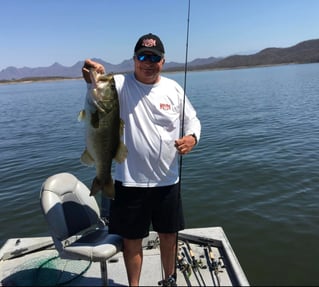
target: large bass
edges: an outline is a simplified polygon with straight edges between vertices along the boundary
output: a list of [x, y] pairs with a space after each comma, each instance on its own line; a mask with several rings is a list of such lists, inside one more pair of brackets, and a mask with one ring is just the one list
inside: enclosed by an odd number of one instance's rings
[[114, 159], [118, 162], [123, 162], [127, 154], [127, 148], [120, 139], [123, 132], [124, 124], [120, 118], [120, 110], [118, 96], [113, 75], [100, 74], [90, 69], [90, 74], [92, 85], [86, 94], [85, 107], [80, 113], [79, 120], [85, 120], [86, 128], [86, 147], [81, 156], [81, 162], [89, 166], [95, 165], [96, 169], [96, 176], [93, 180], [91, 187], [91, 191], [90, 195], [94, 195], [100, 191], [108, 197], [113, 199], [115, 194], [113, 181], [111, 173], [112, 161]]

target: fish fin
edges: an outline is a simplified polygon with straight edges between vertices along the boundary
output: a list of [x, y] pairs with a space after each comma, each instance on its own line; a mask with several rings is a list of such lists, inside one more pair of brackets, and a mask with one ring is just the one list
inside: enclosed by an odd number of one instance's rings
[[78, 114], [78, 121], [81, 121], [85, 119], [86, 115], [86, 114], [85, 110], [81, 110]]
[[[116, 154], [114, 158], [116, 162], [121, 163], [126, 159], [128, 152], [128, 150], [125, 144], [121, 141], [120, 141], [117, 149]], [[121, 118], [120, 120], [120, 124], [119, 131], [120, 136], [123, 136], [124, 132], [124, 122]]]
[[101, 185], [99, 179], [96, 177], [95, 177], [92, 182], [91, 189], [90, 196], [95, 196], [101, 189]]
[[105, 196], [109, 198], [114, 199], [115, 193], [115, 191], [112, 177], [110, 175], [108, 182], [104, 183], [103, 188], [101, 182], [96, 176], [94, 179], [92, 183], [91, 188], [90, 196], [94, 196], [100, 191], [102, 191]]
[[128, 150], [125, 144], [121, 141], [120, 141], [116, 154], [114, 158], [116, 162], [121, 163], [126, 159], [128, 152]]
[[93, 166], [95, 164], [94, 159], [88, 151], [89, 150], [85, 149], [81, 156], [80, 160], [81, 162], [82, 163], [88, 166]]

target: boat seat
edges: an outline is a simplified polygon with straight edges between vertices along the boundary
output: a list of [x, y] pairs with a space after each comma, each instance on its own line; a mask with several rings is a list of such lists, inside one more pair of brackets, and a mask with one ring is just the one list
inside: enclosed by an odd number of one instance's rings
[[118, 235], [108, 233], [108, 228], [100, 217], [100, 210], [94, 197], [89, 195], [90, 191], [85, 184], [84, 184], [73, 175], [69, 173], [59, 173], [47, 178], [42, 185], [40, 193], [40, 202], [41, 208], [47, 223], [56, 248], [61, 259], [86, 260], [94, 262], [100, 262], [103, 285], [107, 286], [108, 282], [107, 267], [107, 260], [122, 250], [122, 237]]

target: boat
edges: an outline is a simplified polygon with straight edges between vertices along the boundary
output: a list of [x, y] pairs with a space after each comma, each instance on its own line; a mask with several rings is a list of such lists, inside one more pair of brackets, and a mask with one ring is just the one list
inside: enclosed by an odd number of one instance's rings
[[[70, 226], [64, 228], [64, 222], [60, 222], [68, 214], [61, 214], [63, 204], [67, 204], [68, 208], [77, 208], [74, 210], [84, 210], [95, 219], [99, 214], [99, 209], [94, 197], [89, 196], [89, 189], [80, 181], [69, 173], [61, 173], [49, 177], [41, 187], [40, 200], [43, 213], [48, 223], [49, 231], [47, 236], [37, 237], [9, 238], [0, 249], [0, 286], [128, 286], [122, 250], [122, 240], [120, 236], [108, 233], [107, 224], [100, 218], [97, 224], [89, 224], [91, 228], [86, 228], [70, 232]], [[249, 286], [249, 282], [229, 241], [222, 227], [189, 228], [178, 232], [178, 238], [176, 262], [176, 274], [174, 280], [163, 280], [163, 271], [160, 257], [159, 240], [156, 232], [150, 231], [149, 236], [143, 239], [143, 263], [140, 281], [140, 286]], [[86, 219], [81, 219], [76, 222], [84, 223]], [[68, 234], [64, 234], [66, 230]]]

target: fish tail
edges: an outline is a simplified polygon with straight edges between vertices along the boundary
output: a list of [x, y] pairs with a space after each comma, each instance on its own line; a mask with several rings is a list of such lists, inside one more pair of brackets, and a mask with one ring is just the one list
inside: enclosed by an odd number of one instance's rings
[[115, 191], [113, 181], [111, 176], [110, 179], [110, 180], [104, 184], [103, 190], [102, 190], [104, 195], [109, 198], [112, 199], [114, 199], [115, 195]]
[[94, 196], [100, 191], [102, 191], [105, 196], [109, 198], [114, 199], [115, 193], [115, 191], [112, 177], [110, 176], [109, 180], [103, 184], [101, 182], [97, 177], [95, 177], [92, 183], [91, 189], [90, 196]]
[[95, 177], [92, 183], [91, 188], [90, 196], [95, 196], [101, 189], [101, 185], [100, 180], [96, 177]]

